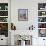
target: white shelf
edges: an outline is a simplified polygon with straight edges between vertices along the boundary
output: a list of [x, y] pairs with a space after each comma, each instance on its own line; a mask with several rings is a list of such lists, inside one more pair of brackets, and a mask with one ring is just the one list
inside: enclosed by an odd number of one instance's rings
[[40, 17], [46, 17], [46, 15], [42, 15], [44, 16], [37, 16]]
[[37, 22], [40, 23], [46, 23], [46, 22]]
[[7, 10], [0, 10], [1, 11], [9, 11]]
[[46, 29], [46, 28], [37, 28], [40, 29]]
[[7, 16], [0, 16], [1, 17], [9, 17]]
[[37, 10], [40, 11], [46, 11], [46, 10]]
[[7, 22], [0, 22], [1, 23], [9, 23]]

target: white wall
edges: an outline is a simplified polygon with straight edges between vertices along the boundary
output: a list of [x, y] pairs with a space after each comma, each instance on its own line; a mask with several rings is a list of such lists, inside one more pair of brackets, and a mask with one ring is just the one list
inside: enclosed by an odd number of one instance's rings
[[[43, 2], [44, 4], [46, 0], [11, 0], [11, 22], [15, 24], [13, 25], [15, 25], [17, 30], [27, 30], [29, 27], [30, 26], [33, 24], [37, 29], [37, 21], [38, 23], [37, 19], [38, 11], [37, 12], [38, 8], [38, 3]], [[28, 9], [28, 21], [18, 21], [18, 9]]]
[[[18, 29], [16, 30], [17, 31], [17, 30], [22, 30], [25, 31], [25, 30], [28, 30], [28, 27], [31, 26], [33, 24], [35, 26], [35, 30], [34, 31], [35, 33], [33, 33], [34, 38], [33, 38], [33, 46], [41, 46], [38, 43], [43, 43], [43, 39], [42, 38], [38, 38], [38, 30], [37, 30], [37, 27], [38, 27], [38, 18], [37, 18], [38, 17], [38, 3], [46, 3], [46, 0], [11, 0], [11, 22], [14, 23], [15, 26], [16, 26], [16, 29]], [[18, 21], [18, 9], [28, 9], [28, 21]], [[18, 33], [19, 31], [17, 33]], [[36, 36], [37, 36], [37, 37]], [[42, 39], [42, 40], [41, 39]], [[41, 40], [41, 41], [40, 41]]]
[[[29, 26], [33, 25], [32, 24], [36, 26], [37, 20], [37, 2], [29, 0], [12, 0], [11, 5], [11, 16], [12, 14], [11, 21], [12, 19], [11, 23], [12, 21], [16, 26], [17, 30], [26, 30], [30, 27]], [[28, 21], [18, 21], [18, 9], [28, 9]], [[32, 5], [33, 4], [35, 5]]]
[[[37, 31], [37, 9], [38, 9], [38, 3], [37, 3], [37, 0], [36, 1], [35, 0], [33, 1], [33, 0], [11, 0], [11, 22], [13, 22], [16, 26], [17, 30], [16, 30], [18, 34], [20, 31], [19, 30], [23, 30], [23, 33], [25, 31], [25, 35], [27, 33], [27, 30], [28, 30], [29, 26], [31, 26], [33, 24], [35, 26], [35, 31], [36, 33], [33, 33], [33, 35], [38, 36], [37, 34], [38, 31]], [[24, 9], [28, 9], [28, 21], [18, 21], [18, 9], [21, 9], [22, 8], [22, 9], [24, 8]], [[37, 42], [35, 43], [35, 42], [33, 42], [33, 44], [37, 44]], [[34, 39], [33, 40], [34, 41]], [[25, 30], [26, 30], [26, 31]], [[22, 33], [22, 32], [21, 33]], [[16, 34], [16, 33], [15, 33]], [[30, 34], [30, 33], [29, 34]]]

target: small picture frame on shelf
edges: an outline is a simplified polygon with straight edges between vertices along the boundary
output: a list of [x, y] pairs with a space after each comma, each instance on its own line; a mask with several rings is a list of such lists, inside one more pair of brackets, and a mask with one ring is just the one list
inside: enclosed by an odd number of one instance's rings
[[38, 16], [46, 16], [46, 11], [38, 11]]
[[0, 11], [0, 16], [8, 16], [8, 11]]
[[46, 23], [38, 23], [38, 28], [46, 28]]
[[38, 17], [38, 22], [46, 22], [46, 17]]
[[28, 9], [18, 9], [18, 21], [28, 21]]
[[46, 10], [46, 3], [38, 3], [38, 10]]
[[8, 22], [8, 17], [0, 17], [0, 22]]

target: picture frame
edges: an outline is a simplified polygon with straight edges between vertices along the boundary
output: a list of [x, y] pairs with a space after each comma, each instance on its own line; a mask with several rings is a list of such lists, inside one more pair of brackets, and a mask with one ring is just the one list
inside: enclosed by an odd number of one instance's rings
[[18, 21], [28, 21], [28, 9], [18, 9]]

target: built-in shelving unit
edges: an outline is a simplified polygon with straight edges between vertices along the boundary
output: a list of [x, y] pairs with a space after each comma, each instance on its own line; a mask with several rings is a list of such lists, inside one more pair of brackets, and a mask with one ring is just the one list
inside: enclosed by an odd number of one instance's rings
[[[46, 37], [46, 3], [38, 3], [38, 25], [39, 37]], [[44, 33], [43, 34], [43, 32], [44, 32]]]
[[8, 3], [0, 3], [0, 35], [5, 35], [5, 37], [8, 37]]

